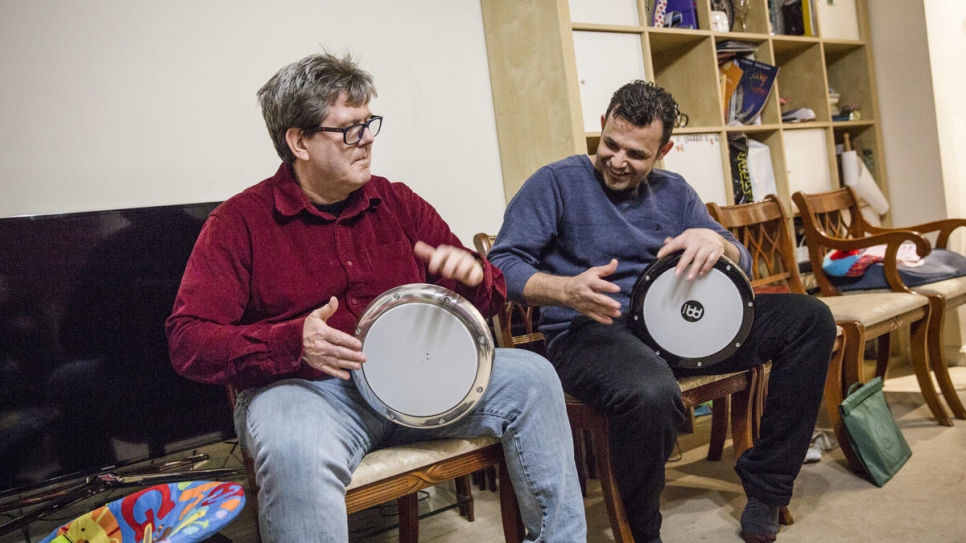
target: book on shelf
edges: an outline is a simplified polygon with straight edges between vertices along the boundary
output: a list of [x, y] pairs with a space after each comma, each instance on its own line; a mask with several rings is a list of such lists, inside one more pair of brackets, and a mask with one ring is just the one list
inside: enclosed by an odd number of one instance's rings
[[780, 2], [780, 16], [773, 16], [773, 27], [776, 34], [792, 35], [813, 36], [817, 35], [814, 12], [811, 4], [812, 0], [770, 0], [773, 2]]
[[716, 43], [716, 53], [719, 66], [740, 56], [753, 56], [757, 49], [757, 44], [735, 40], [723, 40]]
[[813, 109], [807, 108], [796, 108], [798, 109], [791, 110], [782, 114], [782, 122], [789, 123], [794, 123], [814, 121], [816, 120], [816, 115]]
[[724, 113], [726, 122], [731, 121], [733, 117], [730, 113], [733, 102], [732, 99], [744, 71], [733, 61], [729, 61], [719, 67], [719, 72], [722, 79], [722, 92]]
[[656, 27], [698, 29], [697, 14], [697, 4], [696, 0], [656, 0], [651, 15], [651, 25]]
[[733, 62], [743, 71], [731, 100], [734, 117], [729, 122], [734, 121], [738, 124], [752, 124], [762, 111], [775, 83], [780, 68], [759, 61], [738, 57]]

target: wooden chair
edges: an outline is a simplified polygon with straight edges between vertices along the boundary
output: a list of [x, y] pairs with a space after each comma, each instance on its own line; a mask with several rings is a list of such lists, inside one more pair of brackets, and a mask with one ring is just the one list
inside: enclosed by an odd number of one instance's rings
[[[866, 224], [859, 207], [858, 198], [849, 186], [837, 190], [816, 194], [794, 193], [793, 199], [800, 211], [813, 272], [824, 297], [833, 297], [843, 294], [831, 281], [822, 268], [824, 256], [831, 250], [846, 250], [867, 248], [877, 245], [888, 245], [883, 263], [884, 275], [891, 291], [918, 294], [926, 299], [930, 309], [925, 341], [926, 356], [918, 357], [913, 353], [913, 366], [927, 405], [940, 424], [952, 426], [952, 420], [940, 401], [930, 373], [935, 377], [946, 401], [956, 418], [966, 418], [966, 410], [956, 391], [949, 374], [943, 349], [943, 327], [945, 310], [954, 305], [966, 302], [966, 278], [957, 278], [911, 288], [907, 287], [899, 276], [896, 256], [900, 243], [912, 242], [920, 256], [926, 256], [933, 249], [922, 232], [939, 231], [938, 246], [944, 248], [953, 229], [966, 225], [964, 220], [944, 220], [915, 226], [908, 229], [881, 228]], [[889, 355], [889, 343], [887, 338], [880, 341], [875, 374], [886, 380]], [[850, 298], [863, 291], [848, 291], [845, 297]], [[861, 373], [854, 377], [864, 381], [864, 377]]]
[[[375, 450], [366, 455], [353, 473], [345, 498], [347, 512], [351, 514], [387, 502], [396, 501], [398, 505], [399, 543], [418, 543], [418, 491], [450, 480], [461, 479], [466, 483], [470, 474], [494, 466], [498, 467], [501, 513], [505, 542], [519, 543], [526, 535], [513, 486], [506, 468], [502, 445], [498, 439], [489, 436], [470, 439], [449, 439], [424, 442]], [[256, 481], [254, 459], [242, 449], [249, 488], [249, 498], [257, 517], [259, 488]], [[229, 400], [233, 409], [235, 403], [235, 391], [229, 386]]]
[[[721, 375], [688, 377], [679, 379], [685, 406], [692, 407], [712, 401], [712, 434], [708, 458], [712, 460], [720, 459], [726, 437], [730, 411], [733, 445], [736, 459], [753, 444], [753, 438], [757, 427], [752, 421], [752, 404], [756, 394], [760, 367], [753, 370]], [[576, 440], [578, 470], [586, 474], [586, 452], [592, 453], [594, 470], [600, 482], [605, 505], [616, 542], [633, 542], [626, 515], [610, 462], [607, 419], [604, 413], [568, 395], [566, 403], [569, 418]], [[497, 346], [509, 348], [525, 348], [545, 354], [543, 334], [535, 328], [536, 308], [508, 302], [503, 311], [493, 318]], [[495, 240], [495, 236], [479, 232], [474, 238], [474, 245], [479, 253], [485, 257]], [[793, 520], [786, 510], [782, 517], [784, 523], [791, 524]], [[590, 446], [585, 448], [581, 436], [585, 433], [589, 436]]]
[[[909, 325], [912, 330], [914, 356], [920, 369], [925, 367], [925, 344], [929, 310], [928, 303], [923, 297], [904, 292], [862, 293], [854, 296], [819, 297], [829, 306], [841, 331], [841, 340], [832, 356], [825, 388], [825, 404], [833, 429], [852, 470], [861, 474], [863, 467], [851, 447], [838, 408], [849, 385], [860, 379], [865, 340], [881, 337], [900, 327]], [[749, 249], [752, 259], [752, 283], [753, 287], [774, 286], [786, 287], [790, 293], [807, 294], [799, 274], [787, 217], [783, 207], [774, 195], [768, 195], [762, 202], [722, 207], [712, 203], [707, 204], [711, 215], [734, 234], [739, 241]]]

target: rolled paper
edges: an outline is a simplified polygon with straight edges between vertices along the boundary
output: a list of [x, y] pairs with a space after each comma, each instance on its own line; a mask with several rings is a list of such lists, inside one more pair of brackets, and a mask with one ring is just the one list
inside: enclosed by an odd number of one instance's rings
[[886, 213], [889, 209], [889, 204], [879, 188], [871, 174], [858, 156], [857, 151], [846, 151], [841, 154], [843, 176], [845, 184], [853, 188], [858, 196], [880, 215]]

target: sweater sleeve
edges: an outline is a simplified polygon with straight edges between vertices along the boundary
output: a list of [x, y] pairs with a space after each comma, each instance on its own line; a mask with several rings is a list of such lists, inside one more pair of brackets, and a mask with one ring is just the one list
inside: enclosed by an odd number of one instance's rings
[[508, 297], [515, 301], [523, 302], [523, 288], [532, 275], [540, 271], [540, 260], [558, 234], [558, 223], [563, 204], [559, 188], [554, 182], [554, 172], [545, 166], [530, 177], [506, 207], [503, 223], [488, 257], [492, 263], [502, 271], [506, 279]]

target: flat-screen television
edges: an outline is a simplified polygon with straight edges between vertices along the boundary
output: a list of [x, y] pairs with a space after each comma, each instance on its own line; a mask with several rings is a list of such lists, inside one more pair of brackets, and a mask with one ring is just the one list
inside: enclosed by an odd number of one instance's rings
[[203, 224], [216, 202], [91, 212], [0, 218], [0, 501], [45, 486], [183, 452], [234, 437], [225, 388], [194, 383], [176, 374], [170, 363], [163, 321], [170, 313], [188, 257]]

